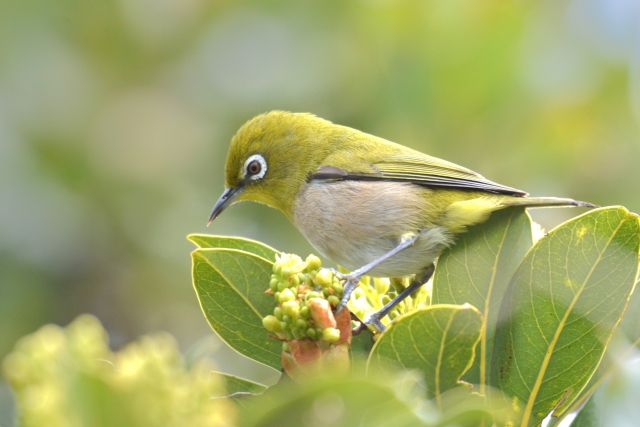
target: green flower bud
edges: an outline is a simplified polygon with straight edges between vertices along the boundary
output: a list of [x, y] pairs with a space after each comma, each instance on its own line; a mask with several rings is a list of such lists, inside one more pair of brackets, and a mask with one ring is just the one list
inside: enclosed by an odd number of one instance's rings
[[296, 274], [297, 275], [292, 275], [289, 279], [289, 284], [291, 287], [295, 287], [299, 285], [300, 283], [300, 279], [298, 275]]
[[291, 319], [290, 316], [289, 316], [285, 314], [284, 316], [283, 314], [282, 322], [283, 322], [289, 325], [291, 323]]
[[340, 338], [340, 332], [338, 329], [334, 328], [325, 328], [322, 332], [322, 339], [330, 343], [338, 341]]
[[283, 351], [290, 353], [290, 347], [288, 343], [287, 342], [283, 342]]
[[316, 338], [321, 339], [323, 331], [323, 329], [321, 328], [315, 328], [316, 334]]
[[290, 330], [290, 326], [289, 323], [283, 320], [280, 322], [282, 331], [285, 331]]
[[282, 278], [287, 279], [291, 276], [291, 271], [289, 267], [282, 267], [280, 275], [281, 273]]
[[392, 299], [387, 295], [383, 295], [381, 301], [383, 305], [385, 305], [389, 303]]
[[282, 267], [282, 264], [279, 262], [277, 262], [273, 264], [273, 266], [272, 270], [274, 274], [279, 275], [280, 275]]
[[304, 336], [301, 331], [297, 328], [292, 328], [291, 332], [295, 339], [303, 339], [304, 337]]
[[316, 256], [312, 254], [310, 254], [306, 259], [307, 265], [307, 269], [310, 270], [318, 270], [321, 266], [321, 260]]
[[280, 292], [275, 292], [274, 294], [274, 298], [276, 302], [279, 302], [280, 298]]
[[320, 296], [321, 295], [317, 292], [313, 291], [306, 293], [306, 300], [308, 301], [314, 298], [319, 298]]
[[277, 307], [274, 309], [274, 313], [275, 317], [279, 320], [282, 320], [283, 316], [283, 311], [281, 307]]
[[306, 332], [309, 337], [313, 339], [317, 338], [316, 337], [316, 330], [312, 328], [308, 328]]
[[278, 281], [277, 285], [277, 290], [278, 292], [282, 292], [283, 290], [287, 288], [287, 287], [285, 283], [281, 281]]
[[391, 279], [390, 280], [390, 284], [395, 288], [396, 292], [400, 292], [404, 290], [406, 288], [406, 284], [404, 279], [402, 278], [393, 278]]
[[290, 341], [294, 339], [294, 336], [291, 330], [284, 330], [283, 332], [287, 341]]
[[277, 289], [279, 282], [277, 279], [271, 279], [269, 286], [272, 291], [276, 291], [279, 289]]
[[278, 333], [282, 331], [281, 324], [280, 326], [280, 321], [274, 316], [273, 315], [269, 315], [262, 319], [263, 326], [269, 331], [274, 333]]
[[331, 296], [331, 294], [328, 288], [323, 288], [322, 291], [322, 293], [326, 299], [330, 294]]
[[343, 291], [343, 289], [342, 284], [338, 281], [334, 281], [331, 286], [331, 287], [337, 295], [342, 295]]
[[319, 270], [315, 277], [316, 283], [321, 286], [327, 288], [325, 287], [331, 286], [333, 279], [333, 273], [329, 270], [324, 268]]
[[340, 298], [334, 295], [329, 295], [331, 296], [328, 296], [327, 300], [332, 306], [336, 307], [340, 302]]
[[389, 289], [389, 282], [387, 279], [383, 279], [377, 278], [378, 279], [374, 279], [374, 284], [376, 292], [380, 295], [383, 295], [387, 293]]
[[390, 320], [391, 318], [392, 320], [396, 318], [397, 316], [398, 318], [399, 312], [396, 310], [394, 310], [389, 313]]
[[307, 322], [303, 319], [298, 318], [296, 322], [296, 327], [302, 330], [306, 330], [309, 326]]
[[280, 293], [279, 298], [279, 302], [282, 304], [287, 301], [292, 301], [296, 299], [296, 297], [292, 291], [288, 287], [281, 292]]
[[300, 308], [298, 302], [294, 300], [290, 301], [286, 301], [282, 304], [282, 308], [285, 315], [292, 319], [297, 319], [299, 315], [299, 312]]
[[306, 305], [305, 305], [300, 308], [300, 315], [304, 318], [306, 319], [309, 318], [310, 314], [309, 307]]

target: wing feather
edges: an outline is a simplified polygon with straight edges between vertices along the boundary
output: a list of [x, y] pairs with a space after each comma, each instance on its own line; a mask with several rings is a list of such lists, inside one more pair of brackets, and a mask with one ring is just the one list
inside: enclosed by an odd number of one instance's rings
[[[430, 156], [418, 152], [397, 154], [386, 158], [382, 161], [371, 164], [373, 172], [347, 172], [342, 169], [332, 166], [322, 166], [311, 179], [341, 179], [364, 180], [386, 180], [410, 182], [419, 185], [439, 187], [448, 187], [478, 190], [520, 197], [527, 196], [525, 192], [493, 182], [485, 178], [481, 175], [464, 167]], [[333, 173], [325, 173], [329, 170]]]

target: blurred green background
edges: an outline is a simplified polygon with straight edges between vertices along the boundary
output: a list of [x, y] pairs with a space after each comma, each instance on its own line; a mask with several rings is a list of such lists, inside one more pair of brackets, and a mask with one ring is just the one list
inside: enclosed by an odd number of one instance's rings
[[[207, 215], [223, 189], [223, 166], [228, 144], [237, 127], [256, 114], [274, 109], [310, 112], [469, 167], [498, 182], [542, 196], [568, 196], [602, 205], [621, 204], [633, 211], [640, 211], [637, 183], [640, 178], [640, 3], [633, 0], [478, 1], [474, 0], [395, 1], [391, 0], [329, 1], [82, 0], [2, 0], [0, 10], [0, 358], [7, 354], [18, 338], [49, 322], [65, 325], [81, 313], [90, 312], [104, 322], [115, 349], [149, 331], [164, 330], [174, 335], [185, 352], [206, 337], [222, 371], [264, 378], [271, 374], [244, 362], [214, 338], [201, 313], [191, 284], [188, 233], [210, 233], [246, 236], [303, 256], [313, 250], [282, 214], [263, 206], [243, 203], [226, 212], [207, 230]], [[534, 211], [533, 217], [548, 229], [582, 211], [570, 210]], [[9, 422], [9, 392], [0, 386], [0, 424]]]

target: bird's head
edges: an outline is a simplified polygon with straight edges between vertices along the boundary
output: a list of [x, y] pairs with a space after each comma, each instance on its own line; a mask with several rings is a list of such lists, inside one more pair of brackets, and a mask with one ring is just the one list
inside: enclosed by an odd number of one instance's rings
[[332, 130], [335, 126], [329, 122], [309, 114], [273, 111], [255, 117], [242, 126], [232, 139], [225, 166], [225, 190], [211, 212], [209, 223], [215, 219], [225, 208], [236, 202], [243, 201], [252, 201], [262, 203], [281, 210], [290, 218], [292, 205], [296, 195], [309, 178], [330, 152]]

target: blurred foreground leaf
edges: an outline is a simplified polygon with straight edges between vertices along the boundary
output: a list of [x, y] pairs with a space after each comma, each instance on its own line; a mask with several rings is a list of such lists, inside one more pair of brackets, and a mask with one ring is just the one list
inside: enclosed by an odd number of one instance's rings
[[241, 426], [246, 427], [318, 426], [347, 427], [360, 426], [375, 427], [379, 426], [410, 427], [427, 426], [412, 410], [410, 406], [398, 399], [390, 385], [367, 379], [341, 378], [319, 378], [303, 387], [291, 382], [271, 388], [265, 394], [263, 399], [252, 399], [244, 408]]
[[580, 411], [574, 420], [571, 424], [571, 427], [603, 427], [607, 425], [606, 420], [602, 420], [602, 413], [597, 401], [594, 396], [590, 396], [592, 397], [587, 401], [585, 405]]
[[533, 244], [530, 217], [522, 207], [516, 207], [494, 212], [486, 223], [470, 228], [468, 232], [458, 237], [455, 245], [448, 249], [440, 256], [434, 276], [432, 304], [461, 304], [468, 303], [479, 309], [483, 316], [483, 332], [480, 343], [476, 349], [476, 355], [472, 368], [463, 376], [466, 381], [480, 385], [480, 390], [483, 394], [485, 385], [490, 376], [494, 337], [500, 306], [511, 279], [522, 259]]
[[198, 249], [192, 252], [192, 263], [193, 283], [202, 309], [209, 323], [216, 333], [231, 347], [245, 356], [278, 370], [282, 369], [281, 356], [282, 346], [279, 341], [269, 338], [261, 320], [273, 311], [273, 296], [264, 293], [272, 273], [272, 263], [259, 256], [236, 249]]
[[512, 402], [517, 414], [517, 424], [523, 427], [538, 425], [553, 408], [560, 415], [584, 387], [598, 365], [613, 331], [623, 313], [636, 281], [638, 266], [639, 225], [637, 217], [619, 206], [594, 210], [561, 225], [539, 241], [526, 256], [515, 275], [501, 309], [493, 356], [492, 384], [513, 398]]
[[263, 243], [248, 239], [237, 237], [222, 236], [195, 234], [192, 234], [186, 237], [192, 242], [202, 249], [213, 248], [221, 248], [236, 249], [255, 254], [272, 262], [274, 262], [279, 252]]
[[225, 381], [226, 386], [225, 389], [226, 393], [221, 397], [231, 396], [237, 393], [259, 394], [264, 392], [268, 387], [268, 386], [258, 383], [242, 378], [230, 374], [220, 373], [215, 373], [226, 380]]
[[439, 305], [422, 308], [397, 318], [380, 337], [376, 342], [368, 359], [367, 368], [368, 372], [379, 370], [384, 371], [387, 366], [393, 368], [395, 363], [405, 369], [417, 369], [423, 373], [426, 382], [428, 398], [435, 397], [438, 408], [442, 410], [442, 393], [458, 385], [460, 378], [469, 368], [473, 361], [475, 348], [480, 338], [482, 319], [478, 310], [468, 304], [463, 306]]

